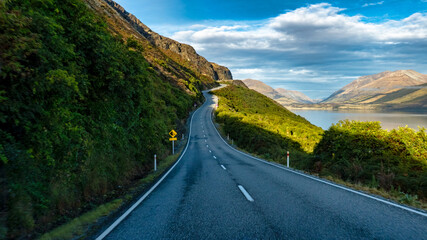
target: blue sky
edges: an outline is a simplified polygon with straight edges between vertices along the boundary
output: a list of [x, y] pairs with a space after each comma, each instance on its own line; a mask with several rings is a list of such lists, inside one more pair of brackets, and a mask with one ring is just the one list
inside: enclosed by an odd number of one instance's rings
[[427, 0], [380, 0], [328, 1], [238, 0], [159, 0], [153, 1], [115, 0], [129, 12], [133, 14], [154, 31], [163, 35], [193, 46], [197, 52], [209, 60], [230, 68], [235, 79], [251, 78], [260, 80], [275, 88], [280, 87], [291, 90], [298, 90], [313, 98], [324, 98], [360, 76], [372, 74], [388, 70], [411, 69], [427, 75]]

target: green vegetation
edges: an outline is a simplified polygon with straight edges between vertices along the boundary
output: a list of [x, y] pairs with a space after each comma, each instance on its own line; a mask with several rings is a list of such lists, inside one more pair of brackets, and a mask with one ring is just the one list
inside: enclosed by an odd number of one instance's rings
[[153, 153], [163, 153], [158, 158], [163, 159], [169, 152], [167, 134], [170, 129], [183, 126], [178, 119], [185, 119], [194, 101], [200, 101], [199, 89], [192, 85], [193, 92], [185, 92], [153, 70], [142, 55], [144, 49], [134, 41], [126, 41], [110, 33], [104, 20], [97, 18], [81, 0], [9, 0], [0, 2], [0, 190], [2, 199], [0, 221], [0, 238], [16, 238], [36, 232], [44, 232], [109, 199], [114, 190], [146, 175], [152, 164]]
[[346, 120], [338, 123], [330, 127], [324, 134], [323, 138], [317, 146], [314, 153], [318, 159], [316, 166], [318, 167], [317, 171], [323, 175], [331, 174], [347, 181], [354, 182], [358, 182], [376, 188], [381, 188], [385, 190], [389, 190], [396, 189], [403, 192], [416, 195], [421, 199], [427, 199], [427, 135], [425, 129], [421, 128], [418, 132], [410, 128], [401, 128], [389, 131], [381, 129], [380, 122], [368, 122], [350, 121]]
[[290, 112], [270, 99], [252, 90], [236, 86], [229, 86], [213, 92], [219, 97], [219, 106], [216, 112], [216, 121], [222, 125], [224, 132], [230, 136], [238, 146], [263, 158], [285, 164], [285, 151], [291, 151], [291, 167], [314, 173], [362, 190], [370, 189], [370, 192], [392, 198], [400, 202], [419, 207], [424, 207], [417, 200], [425, 202], [427, 198], [427, 136], [426, 131], [423, 127], [418, 131], [408, 128], [401, 128], [390, 131], [382, 130], [379, 122], [342, 121], [323, 132], [320, 128], [314, 126], [304, 119]]
[[233, 85], [214, 91], [215, 95], [219, 96], [219, 106], [216, 112], [216, 120], [223, 125], [224, 131], [242, 148], [270, 160], [282, 162], [288, 150], [295, 158], [304, 160], [294, 163], [303, 168], [310, 158], [309, 153], [313, 152], [315, 145], [320, 141], [323, 130], [313, 125], [303, 118], [294, 114], [269, 98], [259, 93], [249, 89]]
[[100, 218], [108, 215], [115, 211], [133, 199], [133, 195], [135, 197], [150, 184], [154, 181], [168, 169], [177, 159], [181, 155], [182, 150], [174, 155], [167, 156], [164, 160], [159, 162], [158, 167], [156, 172], [153, 171], [137, 183], [135, 188], [132, 188], [128, 191], [133, 192], [122, 197], [101, 205], [90, 211], [68, 222], [41, 236], [39, 240], [60, 239], [74, 239], [80, 236], [88, 231], [89, 227], [96, 223]]

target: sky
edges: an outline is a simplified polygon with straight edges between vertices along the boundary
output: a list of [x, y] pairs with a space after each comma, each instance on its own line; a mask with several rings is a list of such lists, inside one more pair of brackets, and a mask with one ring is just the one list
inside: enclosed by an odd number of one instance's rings
[[241, 0], [115, 0], [129, 12], [133, 14], [154, 31], [162, 35], [193, 46], [197, 52], [208, 60], [227, 67], [231, 70], [234, 79], [244, 79], [248, 78], [260, 80], [273, 87], [300, 91], [314, 99], [322, 99], [361, 76], [387, 71], [410, 69], [427, 75], [427, 0], [345, 0], [327, 1]]

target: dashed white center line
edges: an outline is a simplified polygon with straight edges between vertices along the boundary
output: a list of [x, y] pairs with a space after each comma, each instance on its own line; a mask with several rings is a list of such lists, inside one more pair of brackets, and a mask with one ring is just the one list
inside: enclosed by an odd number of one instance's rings
[[225, 170], [226, 170], [225, 166], [221, 165], [221, 167]]
[[203, 136], [206, 137], [206, 135]]
[[207, 141], [208, 140], [205, 140], [205, 144]]
[[243, 194], [246, 198], [248, 201], [253, 202], [254, 200], [250, 195], [245, 189], [243, 186], [239, 185], [238, 186], [238, 187]]
[[216, 156], [213, 156], [214, 159], [217, 159]]
[[209, 150], [210, 153], [213, 151]]
[[209, 148], [209, 145], [206, 145], [207, 148]]

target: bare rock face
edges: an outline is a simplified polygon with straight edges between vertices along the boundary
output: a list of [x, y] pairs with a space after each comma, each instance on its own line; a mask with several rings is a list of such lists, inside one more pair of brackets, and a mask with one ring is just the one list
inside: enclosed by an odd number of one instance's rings
[[180, 56], [185, 60], [189, 62], [194, 67], [204, 75], [206, 75], [216, 80], [225, 80], [232, 79], [232, 74], [228, 68], [208, 61], [203, 57], [197, 54], [195, 50], [192, 46], [178, 42], [174, 40], [160, 35], [154, 32], [133, 15], [129, 13], [121, 6], [115, 2], [111, 0], [103, 0], [107, 3], [113, 8], [125, 19], [144, 37], [157, 47], [165, 51], [166, 55], [169, 51]]

